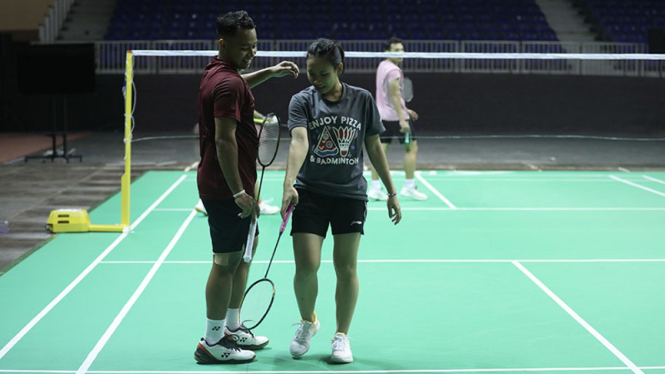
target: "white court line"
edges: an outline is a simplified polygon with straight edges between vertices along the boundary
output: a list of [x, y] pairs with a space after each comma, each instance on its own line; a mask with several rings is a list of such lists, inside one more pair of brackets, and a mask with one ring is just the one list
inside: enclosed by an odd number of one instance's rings
[[136, 290], [118, 314], [100, 339], [94, 347], [76, 373], [81, 374], [86, 373], [96, 358], [120, 324], [129, 311], [133, 306], [150, 282], [166, 258], [177, 243], [197, 213], [196, 210], [192, 212], [180, 227], [171, 241], [164, 250]]
[[417, 174], [416, 172], [416, 177], [422, 183], [440, 199], [453, 210], [457, 209], [458, 208], [454, 205], [429, 183], [421, 176], [419, 172]]
[[428, 176], [428, 180], [432, 180], [439, 181], [443, 180], [451, 182], [498, 182], [502, 183], [504, 182], [508, 183], [513, 182], [544, 182], [551, 183], [555, 182], [576, 183], [612, 183], [612, 181], [606, 180], [607, 176], [605, 175], [594, 178], [589, 178], [585, 179], [581, 178], [573, 178], [569, 179], [563, 178], [499, 178], [501, 177], [493, 178], [473, 178], [449, 176]]
[[635, 373], [643, 374], [643, 371], [641, 370], [621, 352], [596, 330], [580, 316], [561, 299], [518, 261], [511, 262], [523, 273], [530, 279], [544, 292], [552, 299], [574, 319], [620, 360]]
[[[276, 371], [272, 370], [260, 371], [243, 370], [241, 371], [232, 371], [228, 370], [220, 371], [211, 370], [201, 371], [108, 371], [104, 370], [96, 371], [89, 371], [90, 374], [332, 374], [330, 373], [343, 374], [347, 373], [354, 374], [375, 374], [420, 373], [472, 373], [476, 372], [485, 373], [526, 372], [567, 372], [580, 371], [584, 372], [593, 371], [610, 371], [629, 370], [625, 367], [584, 367], [580, 368], [568, 367], [560, 368], [507, 368], [465, 369], [430, 369], [410, 370], [406, 369], [402, 370], [347, 370], [339, 371], [335, 370], [317, 371], [310, 370], [294, 371]], [[0, 373], [76, 373], [73, 371], [26, 370], [25, 370], [0, 370]], [[660, 369], [665, 367], [645, 367], [642, 369]]]
[[[588, 367], [584, 368], [508, 368], [494, 369], [490, 368], [484, 369], [432, 369], [410, 370], [406, 369], [402, 370], [350, 370], [338, 371], [334, 370], [318, 371], [307, 370], [299, 371], [252, 371], [248, 370], [238, 371], [147, 371], [89, 371], [90, 374], [228, 374], [311, 374], [346, 373], [361, 374], [424, 373], [462, 373], [485, 372], [525, 372], [558, 371], [568, 372], [573, 371], [590, 371], [613, 370], [629, 370], [625, 367]], [[0, 370], [0, 373], [76, 373], [73, 371], [27, 370]], [[661, 367], [650, 367], [645, 369], [657, 369]]]
[[406, 369], [402, 370], [346, 370], [340, 371], [336, 370], [316, 371], [311, 370], [295, 371], [252, 371], [248, 370], [242, 371], [91, 371], [90, 374], [227, 374], [324, 374], [343, 374], [347, 373], [352, 374], [371, 374], [424, 373], [470, 373], [479, 372], [483, 373], [538, 372], [545, 371], [552, 372], [561, 371], [565, 372], [578, 371], [624, 370], [628, 369], [624, 367], [590, 367], [588, 368], [500, 368], [495, 369], [491, 368], [487, 369], [432, 369], [410, 370]]
[[68, 370], [70, 371], [64, 370], [18, 370], [4, 369], [0, 369], [0, 373], [75, 373], [75, 371], [73, 370]]
[[188, 172], [193, 169], [196, 169], [198, 167], [199, 161], [197, 161], [188, 166], [184, 169], [184, 172]]
[[[641, 207], [636, 207], [632, 208], [628, 207], [600, 207], [564, 208], [550, 207], [532, 208], [526, 207], [522, 208], [518, 207], [508, 207], [486, 208], [461, 208], [457, 207], [456, 209], [445, 208], [409, 207], [403, 207], [401, 211], [454, 211], [452, 210], [461, 211], [665, 211], [665, 207], [661, 208]], [[372, 207], [367, 210], [374, 211], [383, 211], [387, 209], [384, 207]]]
[[[656, 263], [665, 262], [665, 259], [522, 259], [518, 260], [508, 259], [391, 259], [389, 260], [376, 259], [372, 260], [358, 260], [359, 263], [511, 263], [515, 262], [526, 263]], [[155, 261], [102, 261], [101, 264], [150, 264], [155, 263]], [[210, 264], [210, 261], [163, 261], [164, 264]], [[272, 264], [294, 264], [294, 260], [273, 260]], [[266, 264], [270, 261], [264, 260], [255, 260], [251, 263], [262, 264]], [[332, 263], [332, 260], [321, 260], [322, 263]]]
[[649, 188], [626, 180], [615, 176], [610, 174], [610, 178], [623, 183], [636, 187], [649, 192], [665, 197], [665, 193], [655, 190]]
[[665, 184], [665, 181], [655, 178], [645, 175], [643, 175], [643, 178], [656, 182], [656, 183]]
[[129, 231], [124, 232], [110, 245], [57, 296], [22, 329], [0, 350], [0, 360], [40, 321], [43, 318], [82, 281], [109, 253], [126, 238], [131, 231], [137, 226], [184, 180], [186, 176], [184, 174], [175, 182], [147, 209], [140, 216], [130, 227]]
[[[665, 211], [665, 207], [661, 208], [638, 207], [634, 208], [618, 207], [593, 207], [571, 208], [541, 207], [543, 208], [520, 208], [516, 207], [494, 208], [461, 208], [457, 207], [456, 209], [436, 207], [404, 207], [400, 210], [407, 211], [450, 211], [454, 210], [463, 211]], [[174, 208], [172, 209], [156, 209], [153, 211], [174, 212], [185, 212], [190, 211], [194, 208]], [[387, 209], [384, 207], [373, 207], [367, 209], [371, 211], [383, 211]]]

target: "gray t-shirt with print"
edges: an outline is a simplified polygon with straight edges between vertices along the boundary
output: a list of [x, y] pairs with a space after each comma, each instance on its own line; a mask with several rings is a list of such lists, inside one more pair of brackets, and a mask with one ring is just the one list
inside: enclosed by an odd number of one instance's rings
[[295, 186], [317, 193], [340, 197], [367, 200], [367, 182], [363, 175], [363, 159], [364, 141], [367, 136], [380, 134], [384, 129], [376, 104], [372, 96], [367, 90], [342, 83], [343, 91], [341, 98], [335, 102], [327, 101], [312, 85], [293, 96], [289, 105], [289, 131], [296, 127], [307, 127], [309, 147], [306, 159], [296, 178]]

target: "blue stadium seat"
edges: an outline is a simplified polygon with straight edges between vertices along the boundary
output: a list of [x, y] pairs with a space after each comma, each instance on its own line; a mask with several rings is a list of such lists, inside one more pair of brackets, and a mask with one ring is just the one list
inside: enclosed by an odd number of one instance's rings
[[[258, 24], [261, 38], [292, 39], [311, 39], [322, 36], [329, 36], [341, 39], [384, 39], [395, 33], [405, 39], [454, 40], [556, 40], [556, 36], [534, 0], [339, 0], [334, 4], [324, 3], [310, 6], [297, 0], [258, 0], [251, 2], [240, 0], [226, 0], [222, 2], [207, 0], [118, 0], [115, 13], [107, 33], [107, 38], [115, 40], [125, 37], [141, 39], [184, 39], [194, 37], [207, 37], [214, 32], [214, 22], [217, 15], [228, 11], [246, 9]], [[644, 18], [653, 16], [654, 10], [649, 7], [641, 7], [640, 2], [627, 0], [636, 11], [630, 14]], [[608, 1], [586, 0], [593, 3], [601, 4], [608, 2], [621, 5], [621, 1]], [[665, 23], [665, 9], [659, 11], [659, 22]], [[142, 27], [141, 24], [158, 24], [159, 27]], [[188, 22], [199, 23], [196, 28]], [[205, 31], [206, 27], [213, 31]]]

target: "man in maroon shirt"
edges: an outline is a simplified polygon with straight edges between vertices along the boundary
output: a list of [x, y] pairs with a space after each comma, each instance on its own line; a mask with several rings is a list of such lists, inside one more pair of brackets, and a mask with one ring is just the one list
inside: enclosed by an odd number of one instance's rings
[[253, 350], [262, 348], [269, 343], [266, 337], [256, 336], [239, 322], [238, 309], [245, 290], [249, 265], [241, 260], [252, 216], [258, 216], [259, 208], [254, 196], [254, 189], [257, 177], [256, 166], [258, 138], [253, 119], [254, 98], [250, 89], [272, 77], [298, 76], [299, 69], [294, 63], [285, 61], [271, 67], [241, 76], [240, 71], [248, 68], [257, 51], [257, 36], [254, 22], [244, 10], [221, 15], [217, 21], [219, 53], [205, 69], [201, 82], [199, 94], [199, 128], [201, 160], [199, 164], [197, 180], [199, 195], [207, 211], [213, 250], [213, 262], [206, 287], [207, 320], [205, 337], [201, 339], [195, 352], [196, 361], [203, 364], [251, 362], [255, 357]]

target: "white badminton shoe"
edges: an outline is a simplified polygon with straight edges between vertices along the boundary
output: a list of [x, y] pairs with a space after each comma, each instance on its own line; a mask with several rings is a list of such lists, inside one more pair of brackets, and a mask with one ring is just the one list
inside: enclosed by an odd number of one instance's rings
[[320, 327], [320, 323], [316, 317], [316, 313], [314, 315], [315, 322], [311, 322], [303, 320], [298, 323], [293, 324], [295, 325], [299, 325], [298, 329], [290, 345], [290, 352], [293, 358], [300, 358], [309, 350], [310, 346], [310, 341], [312, 337], [316, 334]]
[[236, 330], [232, 330], [225, 326], [224, 331], [225, 335], [232, 337], [234, 341], [235, 341], [239, 348], [243, 349], [252, 350], [258, 350], [263, 348], [269, 343], [269, 339], [267, 337], [254, 335], [252, 332], [243, 325], [242, 325]]
[[195, 210], [199, 212], [205, 214], [203, 215], [207, 215], [207, 212], [205, 207], [202, 201], [203, 200], [199, 200], [195, 207]]
[[370, 189], [368, 193], [368, 197], [371, 199], [381, 201], [385, 201], [388, 199], [388, 195], [386, 193], [379, 189]]
[[407, 188], [405, 187], [401, 189], [400, 195], [404, 197], [410, 197], [416, 200], [425, 200], [429, 197], [427, 195], [419, 191], [418, 191], [416, 187], [411, 188]]
[[240, 349], [232, 337], [226, 335], [216, 343], [211, 345], [202, 338], [201, 338], [194, 355], [195, 360], [200, 364], [238, 364], [247, 363], [253, 361], [256, 355], [253, 351]]
[[349, 363], [353, 362], [353, 356], [351, 350], [348, 335], [340, 333], [336, 333], [332, 339], [331, 345], [332, 349], [331, 362], [336, 363]]
[[273, 215], [277, 213], [280, 209], [279, 207], [270, 205], [266, 202], [262, 201], [259, 205], [261, 215]]

